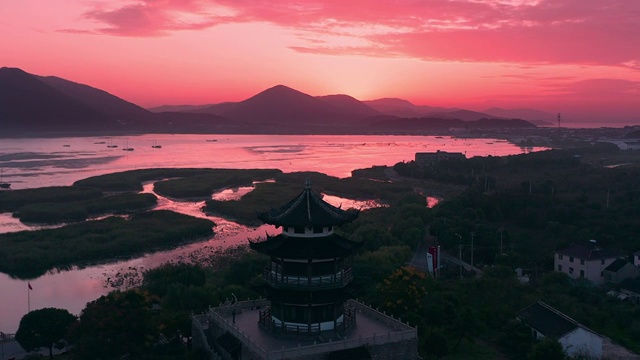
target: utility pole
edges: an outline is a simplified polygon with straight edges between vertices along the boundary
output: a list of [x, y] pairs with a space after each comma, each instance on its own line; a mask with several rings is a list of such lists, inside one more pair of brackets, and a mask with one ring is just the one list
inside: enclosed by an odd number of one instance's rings
[[455, 236], [457, 236], [459, 239], [459, 267], [460, 277], [462, 280], [462, 252], [461, 235], [460, 235], [456, 233]]

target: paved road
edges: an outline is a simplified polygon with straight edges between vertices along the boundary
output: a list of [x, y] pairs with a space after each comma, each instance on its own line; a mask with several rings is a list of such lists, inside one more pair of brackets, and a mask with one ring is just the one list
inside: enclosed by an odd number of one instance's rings
[[[18, 342], [13, 339], [0, 341], [0, 360], [10, 360], [14, 359], [16, 360], [21, 359], [27, 355], [28, 353], [22, 348]], [[42, 348], [38, 353], [42, 356], [49, 357], [49, 352], [47, 348]], [[61, 351], [54, 348], [52, 353], [57, 356], [67, 350], [65, 348]]]
[[[427, 262], [428, 247], [436, 244], [435, 238], [428, 233], [429, 230], [427, 226], [425, 240], [421, 241], [410, 263], [410, 265], [423, 271], [428, 273], [428, 260]], [[463, 265], [462, 266], [467, 272], [472, 271], [478, 276], [482, 276], [483, 271], [477, 267], [473, 267], [469, 264], [451, 255], [445, 251], [441, 250], [441, 265], [448, 263], [457, 266]]]

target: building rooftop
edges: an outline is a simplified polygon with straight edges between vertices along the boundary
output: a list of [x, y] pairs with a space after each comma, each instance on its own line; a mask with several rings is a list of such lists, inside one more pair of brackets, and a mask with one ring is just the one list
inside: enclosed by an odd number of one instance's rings
[[517, 317], [524, 322], [546, 337], [557, 339], [579, 327], [589, 331], [593, 332], [559, 311], [544, 303], [545, 302], [538, 301], [538, 302], [518, 312]]
[[267, 254], [271, 256], [299, 259], [316, 258], [325, 258], [344, 257], [350, 255], [356, 249], [362, 245], [362, 243], [349, 240], [336, 234], [332, 234], [321, 238], [309, 238], [291, 237], [281, 234], [274, 237], [267, 236], [266, 240], [255, 242], [250, 241], [250, 247], [259, 252]]
[[621, 269], [627, 264], [631, 264], [625, 259], [616, 259], [616, 260], [604, 269], [605, 270], [607, 271], [616, 272]]
[[[367, 344], [376, 344], [418, 338], [416, 329], [357, 301], [349, 300], [345, 304], [356, 309], [357, 318], [355, 326], [347, 332], [343, 339], [325, 338], [321, 335], [313, 337], [297, 337], [289, 335], [278, 335], [265, 330], [258, 326], [259, 312], [269, 306], [269, 300], [253, 300], [211, 309], [208, 313], [194, 317], [197, 323], [205, 330], [214, 323], [236, 338], [245, 346], [264, 359], [282, 359], [296, 357], [307, 354], [331, 353], [344, 350], [357, 348]], [[236, 308], [235, 323], [233, 312]]]
[[557, 251], [557, 253], [567, 256], [585, 260], [596, 260], [616, 258], [621, 256], [624, 254], [618, 250], [606, 249], [601, 248], [594, 243], [577, 243], [565, 249]]
[[265, 223], [277, 226], [289, 226], [294, 227], [305, 226], [326, 226], [341, 225], [352, 221], [356, 219], [359, 212], [356, 210], [343, 210], [328, 203], [322, 200], [320, 196], [311, 190], [310, 182], [308, 179], [305, 184], [305, 189], [295, 198], [281, 207], [258, 213], [258, 218]]

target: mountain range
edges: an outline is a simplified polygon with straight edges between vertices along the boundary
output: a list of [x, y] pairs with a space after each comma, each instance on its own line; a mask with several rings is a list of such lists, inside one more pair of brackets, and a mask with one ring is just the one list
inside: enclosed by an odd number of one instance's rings
[[510, 119], [517, 114], [548, 118], [553, 115], [532, 110], [514, 110], [492, 109], [486, 112], [475, 112], [467, 110], [414, 105], [406, 100], [388, 98], [369, 101], [360, 101], [348, 95], [312, 96], [279, 84], [242, 101], [205, 105], [164, 106], [150, 109], [146, 109], [97, 88], [52, 76], [44, 77], [31, 74], [16, 68], [0, 68], [0, 127], [8, 134], [32, 132], [151, 132], [192, 133], [327, 133], [343, 134], [363, 133], [395, 133], [402, 131], [425, 133], [431, 130], [439, 130], [453, 127], [474, 128], [535, 126], [530, 121]]

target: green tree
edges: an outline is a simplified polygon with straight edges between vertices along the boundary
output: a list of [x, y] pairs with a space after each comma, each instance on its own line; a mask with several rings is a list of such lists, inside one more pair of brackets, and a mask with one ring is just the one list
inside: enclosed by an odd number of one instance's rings
[[151, 356], [153, 345], [158, 342], [159, 336], [158, 322], [151, 310], [151, 300], [141, 292], [133, 290], [124, 292], [114, 291], [88, 304], [80, 316], [80, 323], [76, 330], [76, 343], [74, 349], [75, 357], [81, 359], [117, 359], [127, 355], [133, 358], [143, 358], [147, 355]]
[[412, 312], [417, 314], [421, 314], [423, 310], [423, 303], [427, 293], [428, 282], [425, 273], [412, 267], [405, 267], [396, 270], [379, 285], [378, 289], [382, 302], [382, 307], [391, 313], [397, 316], [404, 316]]
[[553, 339], [549, 338], [544, 338], [543, 340], [535, 344], [533, 350], [530, 354], [528, 358], [530, 360], [563, 360], [567, 358], [566, 354], [563, 349], [561, 344], [557, 341]]
[[77, 321], [76, 317], [64, 309], [50, 308], [46, 308], [32, 311], [27, 314], [21, 319], [18, 331], [16, 333], [15, 338], [26, 351], [31, 351], [41, 347], [45, 347], [49, 349], [50, 358], [53, 358], [52, 350], [57, 343], [66, 338], [68, 332], [71, 325]]
[[425, 353], [434, 357], [437, 359], [447, 355], [449, 352], [447, 341], [447, 337], [440, 331], [434, 331], [427, 335], [424, 341], [423, 346]]

